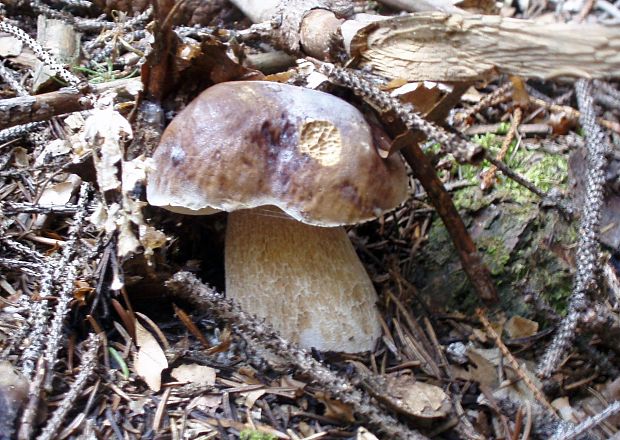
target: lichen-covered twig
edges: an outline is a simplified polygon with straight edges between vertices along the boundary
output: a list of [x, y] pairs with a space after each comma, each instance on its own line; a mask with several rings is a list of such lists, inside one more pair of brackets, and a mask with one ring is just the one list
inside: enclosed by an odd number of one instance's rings
[[284, 340], [269, 326], [254, 316], [244, 312], [233, 302], [201, 282], [192, 274], [188, 272], [178, 272], [165, 284], [177, 295], [197, 306], [216, 313], [219, 317], [226, 320], [252, 345], [257, 345], [274, 353], [296, 367], [301, 372], [330, 392], [334, 398], [354, 407], [355, 411], [364, 417], [388, 438], [393, 439], [424, 440], [425, 436], [407, 427], [381, 408], [373, 399], [346, 379], [336, 374], [320, 362], [316, 360], [305, 350]]
[[0, 266], [7, 268], [7, 269], [20, 271], [25, 274], [31, 276], [38, 276], [42, 266], [40, 264], [18, 260], [17, 259], [5, 258], [0, 257]]
[[597, 275], [600, 258], [600, 246], [598, 240], [600, 228], [601, 209], [603, 204], [603, 188], [605, 181], [606, 154], [608, 147], [605, 135], [597, 123], [594, 109], [591, 82], [586, 80], [578, 80], [575, 85], [581, 114], [580, 121], [586, 133], [587, 157], [587, 168], [584, 204], [582, 211], [580, 229], [580, 238], [576, 254], [576, 272], [567, 315], [562, 322], [551, 344], [539, 364], [537, 374], [543, 378], [548, 378], [559, 364], [561, 359], [570, 347], [575, 335], [577, 327], [590, 302], [589, 296], [597, 287]]
[[66, 69], [46, 50], [35, 40], [18, 27], [12, 25], [5, 20], [0, 20], [0, 31], [8, 33], [27, 45], [34, 53], [40, 61], [41, 61], [62, 79], [70, 85], [77, 86], [81, 80]]
[[87, 213], [86, 208], [88, 201], [88, 184], [83, 184], [81, 188], [79, 202], [78, 204], [79, 208], [74, 217], [73, 223], [69, 229], [68, 236], [69, 237], [63, 250], [63, 258], [65, 253], [73, 260], [68, 264], [60, 283], [60, 290], [56, 297], [56, 304], [46, 340], [46, 348], [44, 354], [47, 366], [47, 372], [45, 382], [45, 388], [50, 389], [54, 372], [54, 368], [58, 358], [58, 352], [63, 334], [63, 326], [64, 320], [69, 310], [69, 304], [73, 298], [74, 284], [78, 274], [78, 268], [84, 264], [81, 258], [75, 258], [75, 245], [84, 222]]
[[[98, 32], [115, 28], [117, 23], [100, 19], [94, 19], [83, 17], [77, 17], [72, 14], [65, 8], [62, 10], [54, 9], [39, 0], [32, 0], [29, 2], [34, 12], [49, 18], [61, 20], [66, 23], [70, 24], [77, 30], [81, 32]], [[64, 0], [62, 2], [72, 6], [83, 7], [88, 7], [82, 4], [91, 3], [81, 0]]]
[[[22, 373], [25, 377], [30, 379], [35, 372], [35, 366], [37, 361], [40, 357], [44, 344], [48, 325], [48, 320], [50, 311], [49, 304], [49, 298], [53, 291], [54, 269], [51, 263], [43, 266], [43, 271], [41, 275], [39, 297], [39, 301], [30, 301], [27, 320], [29, 327], [29, 333], [30, 343], [24, 350], [21, 355], [22, 369]], [[11, 338], [9, 346], [13, 347], [22, 342], [22, 336], [20, 331]]]
[[41, 396], [40, 392], [42, 383], [45, 376], [45, 365], [44, 361], [41, 357], [37, 362], [37, 367], [36, 372], [29, 385], [28, 402], [23, 412], [20, 420], [20, 424], [18, 432], [18, 440], [30, 440], [38, 411]]
[[29, 95], [28, 91], [24, 88], [22, 84], [17, 80], [11, 71], [7, 68], [3, 62], [0, 62], [0, 78], [5, 82], [20, 96], [25, 96]]
[[460, 125], [461, 130], [469, 124], [469, 119], [484, 109], [494, 106], [500, 103], [505, 102], [511, 99], [510, 92], [512, 89], [513, 85], [511, 81], [507, 81], [507, 82], [492, 92], [486, 95], [475, 105], [465, 111], [458, 113], [455, 117], [455, 122]]
[[74, 382], [64, 396], [60, 404], [51, 416], [42, 432], [37, 439], [40, 440], [50, 440], [54, 438], [68, 412], [74, 405], [76, 399], [84, 387], [88, 379], [97, 365], [97, 354], [100, 343], [100, 337], [92, 332], [86, 342], [86, 349], [81, 361], [81, 369]]
[[593, 82], [596, 89], [595, 98], [596, 102], [601, 104], [607, 107], [615, 109], [620, 109], [620, 91], [615, 88], [610, 84], [603, 81], [598, 80]]
[[[75, 214], [80, 209], [79, 205], [69, 204], [58, 205], [50, 204], [39, 204], [5, 201], [0, 203], [0, 208], [4, 214], [14, 215], [19, 213], [38, 214]], [[94, 206], [90, 205], [85, 208], [88, 212], [92, 212], [95, 208]]]
[[[32, 375], [36, 361], [42, 353], [44, 345], [50, 343], [50, 337], [57, 338], [61, 336], [50, 334], [50, 324], [48, 320], [50, 314], [49, 299], [57, 286], [60, 286], [60, 291], [71, 296], [74, 281], [80, 263], [74, 260], [76, 242], [84, 222], [87, 198], [88, 184], [83, 184], [80, 193], [80, 206], [82, 206], [69, 230], [69, 237], [64, 246], [61, 254], [50, 257], [44, 267], [39, 294], [40, 301], [31, 301], [30, 316], [29, 320], [32, 326], [29, 336], [30, 344], [25, 349], [21, 356], [23, 368], [22, 372], [27, 378]], [[51, 355], [47, 355], [48, 374], [52, 374]], [[62, 336], [62, 325], [54, 328]]]
[[550, 440], [571, 440], [578, 439], [583, 434], [592, 432], [592, 429], [599, 425], [608, 418], [617, 414], [620, 413], [620, 401], [614, 401], [601, 412], [590, 417], [577, 425], [565, 424], [558, 425], [558, 428], [553, 436]]
[[0, 143], [4, 143], [10, 140], [28, 135], [34, 131], [42, 127], [46, 124], [42, 122], [32, 122], [0, 130]]
[[[562, 420], [553, 413], [547, 411], [535, 401], [531, 403], [531, 410], [532, 426], [531, 431], [533, 435], [529, 438], [541, 439], [549, 439], [559, 432], [567, 432], [575, 426], [568, 422]], [[497, 400], [497, 403], [502, 412], [508, 416], [514, 418], [523, 402], [517, 402], [505, 397]], [[580, 440], [595, 440], [599, 438], [587, 432], [582, 431], [578, 438]], [[523, 436], [520, 438], [528, 438]]]

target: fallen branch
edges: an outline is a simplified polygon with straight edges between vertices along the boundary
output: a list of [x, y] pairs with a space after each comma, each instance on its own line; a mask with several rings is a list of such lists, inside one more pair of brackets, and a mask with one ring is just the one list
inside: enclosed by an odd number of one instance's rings
[[[8, 99], [0, 100], [0, 130], [22, 124], [45, 121], [54, 116], [90, 109], [94, 106], [92, 100], [76, 88], [69, 87], [53, 92], [31, 96], [21, 96]], [[127, 95], [133, 98], [141, 88], [140, 77], [130, 79], [122, 79], [100, 84], [92, 85], [90, 92], [97, 94], [110, 90], [120, 95]]]
[[439, 12], [417, 13], [374, 22], [357, 32], [351, 43], [351, 57], [361, 57], [360, 67], [370, 67], [373, 72], [392, 78], [402, 78], [411, 81], [428, 80], [453, 82], [490, 79], [501, 73], [530, 78], [579, 77], [603, 79], [616, 76], [620, 68], [620, 56], [616, 48], [620, 45], [620, 28], [590, 24], [548, 23], [494, 16], [476, 15], [449, 15]]
[[576, 84], [577, 99], [581, 113], [581, 123], [586, 133], [586, 142], [588, 153], [585, 200], [582, 209], [578, 248], [576, 252], [576, 271], [573, 289], [568, 308], [568, 314], [563, 320], [551, 344], [545, 353], [539, 364], [537, 374], [542, 378], [549, 378], [560, 363], [562, 358], [570, 348], [576, 335], [576, 331], [591, 303], [591, 295], [599, 288], [598, 281], [598, 270], [601, 250], [599, 242], [601, 211], [604, 201], [605, 169], [607, 165], [606, 153], [609, 149], [606, 136], [597, 123], [593, 104], [592, 85], [590, 81], [580, 80]]

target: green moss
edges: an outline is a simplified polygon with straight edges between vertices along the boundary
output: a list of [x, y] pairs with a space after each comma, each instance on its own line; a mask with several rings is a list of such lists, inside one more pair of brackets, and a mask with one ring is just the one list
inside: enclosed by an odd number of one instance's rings
[[500, 135], [506, 135], [508, 132], [511, 126], [511, 123], [509, 122], [503, 122], [501, 123], [500, 123], [496, 132]]
[[492, 275], [499, 275], [503, 273], [506, 265], [510, 260], [510, 250], [506, 248], [504, 239], [499, 236], [490, 236], [477, 241], [477, 246], [483, 256], [483, 260], [488, 267]]
[[489, 132], [481, 135], [474, 135], [472, 139], [473, 142], [478, 144], [485, 148], [485, 149], [490, 150], [493, 152], [501, 147], [501, 142], [494, 133]]
[[[538, 201], [538, 197], [516, 182], [503, 176], [501, 172], [496, 172], [496, 183], [491, 193], [483, 193], [477, 188], [481, 185], [479, 176], [484, 169], [488, 169], [490, 165], [486, 160], [480, 166], [454, 164], [454, 178], [468, 181], [472, 185], [452, 194], [457, 209], [474, 211], [478, 210], [497, 199], [512, 201], [523, 204]], [[541, 190], [547, 192], [553, 188], [564, 188], [566, 180], [568, 165], [567, 158], [562, 155], [547, 154], [522, 148], [513, 151], [516, 145], [514, 141], [509, 149], [506, 162], [509, 167]], [[494, 155], [501, 146], [501, 142], [492, 132], [484, 135], [474, 136], [472, 140], [489, 150]]]
[[467, 211], [474, 212], [479, 210], [492, 203], [496, 196], [483, 193], [478, 184], [474, 186], [472, 182], [472, 186], [460, 189], [460, 190], [452, 194], [452, 198], [455, 205], [459, 211]]
[[[509, 164], [516, 172], [520, 174], [542, 191], [547, 192], [553, 188], [563, 188], [566, 181], [568, 166], [567, 158], [560, 155], [556, 155], [519, 151], [514, 159]], [[538, 197], [514, 181], [503, 178], [501, 184], [508, 192], [511, 197], [516, 201], [520, 203], [530, 201]]]
[[240, 440], [276, 440], [277, 437], [271, 434], [270, 434], [248, 429], [249, 430], [244, 430], [240, 432]]
[[[450, 169], [452, 180], [463, 180], [469, 184], [452, 193], [453, 200], [493, 277], [500, 299], [499, 307], [510, 314], [531, 315], [529, 307], [522, 299], [526, 292], [538, 292], [559, 312], [564, 312], [572, 287], [572, 278], [567, 250], [577, 239], [576, 227], [565, 223], [555, 210], [541, 210], [538, 196], [498, 172], [495, 185], [488, 191], [481, 191], [479, 174], [491, 166], [486, 162], [475, 165], [455, 163]], [[428, 242], [417, 257], [418, 263], [410, 277], [433, 306], [469, 312], [481, 304], [463, 270], [448, 233], [440, 219], [435, 218], [428, 235]], [[504, 161], [513, 170], [545, 192], [555, 188], [563, 189], [566, 185], [568, 164], [566, 156], [550, 154], [537, 150], [531, 151], [513, 142]], [[500, 150], [502, 140], [492, 132], [472, 138], [494, 155]], [[497, 131], [510, 129], [508, 123]], [[430, 149], [438, 149], [437, 144]]]

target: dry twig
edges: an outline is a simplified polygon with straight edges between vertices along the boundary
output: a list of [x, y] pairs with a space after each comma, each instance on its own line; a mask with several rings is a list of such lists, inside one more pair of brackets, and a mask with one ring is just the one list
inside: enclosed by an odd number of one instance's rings
[[60, 404], [51, 417], [37, 440], [52, 440], [60, 428], [63, 421], [69, 411], [73, 406], [76, 399], [82, 390], [97, 364], [97, 354], [100, 343], [100, 337], [92, 332], [86, 342], [86, 350], [82, 359], [81, 369], [70, 389], [64, 396]]
[[[503, 161], [508, 151], [510, 145], [516, 134], [518, 126], [520, 125], [523, 113], [521, 108], [517, 107], [514, 111], [510, 128], [495, 159], [498, 161]], [[497, 171], [497, 167], [493, 164], [482, 176], [481, 188], [485, 190], [489, 189], [493, 185], [495, 178], [495, 174]]]
[[502, 341], [500, 336], [499, 336], [486, 317], [484, 312], [482, 309], [478, 309], [476, 313], [485, 329], [494, 340], [502, 354], [510, 363], [515, 373], [526, 385], [541, 405], [542, 405], [549, 411], [554, 414], [557, 412], [547, 400], [541, 391], [536, 386], [511, 353]]

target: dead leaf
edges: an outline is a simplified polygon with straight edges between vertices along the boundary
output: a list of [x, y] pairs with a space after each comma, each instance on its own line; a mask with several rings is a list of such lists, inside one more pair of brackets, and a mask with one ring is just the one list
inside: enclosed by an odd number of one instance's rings
[[[42, 192], [39, 198], [38, 203], [42, 205], [57, 205], [61, 206], [67, 204], [70, 200], [72, 196], [79, 188], [82, 182], [81, 178], [74, 174], [69, 174], [66, 181], [64, 182], [48, 185]], [[44, 225], [48, 215], [37, 215], [32, 225], [32, 229], [41, 229]]]
[[3, 58], [16, 56], [20, 54], [22, 50], [23, 44], [20, 40], [16, 38], [3, 33], [0, 37], [0, 56]]
[[96, 289], [90, 286], [87, 281], [80, 280], [76, 280], [74, 284], [75, 289], [73, 292], [73, 296], [76, 301], [81, 305], [85, 305], [86, 303], [85, 301], [88, 294], [92, 293]]
[[280, 386], [283, 388], [290, 388], [295, 389], [295, 394], [298, 398], [303, 395], [303, 391], [307, 384], [304, 382], [295, 379], [289, 375], [280, 378]]
[[216, 374], [216, 370], [210, 367], [196, 364], [184, 364], [171, 370], [171, 376], [178, 380], [179, 382], [190, 383], [199, 386], [211, 386], [215, 384]]
[[46, 145], [42, 152], [35, 158], [34, 166], [39, 166], [43, 165], [48, 157], [52, 157], [52, 158], [68, 154], [72, 151], [71, 145], [66, 140], [62, 139], [55, 139], [46, 144]]
[[469, 338], [472, 340], [477, 340], [481, 342], [481, 343], [485, 343], [488, 341], [488, 337], [485, 331], [481, 329], [472, 329], [472, 336]]
[[513, 339], [518, 338], [528, 337], [533, 335], [537, 333], [539, 326], [537, 322], [524, 318], [520, 316], [512, 316], [506, 323], [504, 328], [508, 336]]
[[395, 78], [390, 81], [384, 85], [380, 86], [380, 89], [386, 91], [390, 91], [396, 89], [403, 86], [409, 82], [404, 78]]
[[355, 421], [352, 407], [346, 404], [334, 399], [330, 398], [327, 393], [320, 391], [315, 392], [315, 397], [325, 405], [325, 417], [331, 418], [349, 423], [354, 423]]
[[149, 397], [144, 396], [142, 397], [138, 397], [134, 400], [128, 401], [128, 406], [131, 411], [132, 415], [143, 415], [150, 399]]
[[499, 381], [496, 366], [501, 358], [501, 354], [498, 348], [490, 349], [477, 349], [472, 347], [468, 347], [467, 356], [474, 365], [475, 366], [468, 368], [473, 380], [492, 389], [498, 387]]
[[24, 168], [28, 167], [30, 162], [28, 152], [25, 148], [21, 147], [15, 147], [12, 151], [13, 156], [14, 166], [18, 168]]
[[244, 404], [248, 409], [252, 409], [252, 408], [257, 400], [265, 394], [266, 394], [266, 390], [262, 389], [258, 390], [255, 390], [243, 393], [240, 394], [245, 397], [245, 401]]
[[386, 378], [387, 386], [385, 393], [386, 398], [401, 412], [414, 417], [428, 419], [445, 417], [450, 409], [450, 402], [448, 397], [444, 391], [439, 387], [428, 383], [417, 381], [412, 375], [406, 374], [391, 375]]
[[83, 133], [83, 138], [87, 144], [93, 151], [93, 156], [97, 173], [97, 181], [101, 191], [113, 190], [119, 187], [121, 183], [117, 177], [118, 171], [117, 163], [121, 161], [123, 157], [121, 143], [125, 136], [131, 139], [132, 135], [132, 129], [130, 124], [121, 114], [114, 110], [113, 103], [116, 95], [110, 92], [102, 94], [98, 100], [91, 116], [86, 120]]
[[570, 403], [568, 397], [562, 397], [558, 398], [551, 402], [551, 405], [557, 410], [559, 414], [562, 419], [571, 423], [579, 423], [579, 419], [575, 416], [575, 411]]
[[144, 379], [150, 389], [157, 392], [161, 389], [161, 372], [169, 366], [164, 352], [154, 336], [137, 321], [135, 322], [136, 330], [136, 341], [139, 348], [134, 361], [134, 366], [138, 375]]
[[211, 394], [209, 395], [199, 396], [193, 399], [189, 404], [186, 409], [188, 412], [195, 408], [208, 414], [213, 415], [220, 406], [222, 401], [222, 395]]
[[438, 84], [430, 81], [425, 81], [421, 82], [406, 82], [398, 88], [390, 93], [391, 95], [399, 98], [402, 102], [410, 104], [419, 112], [424, 114], [431, 110], [439, 101], [442, 95], [442, 92]]

